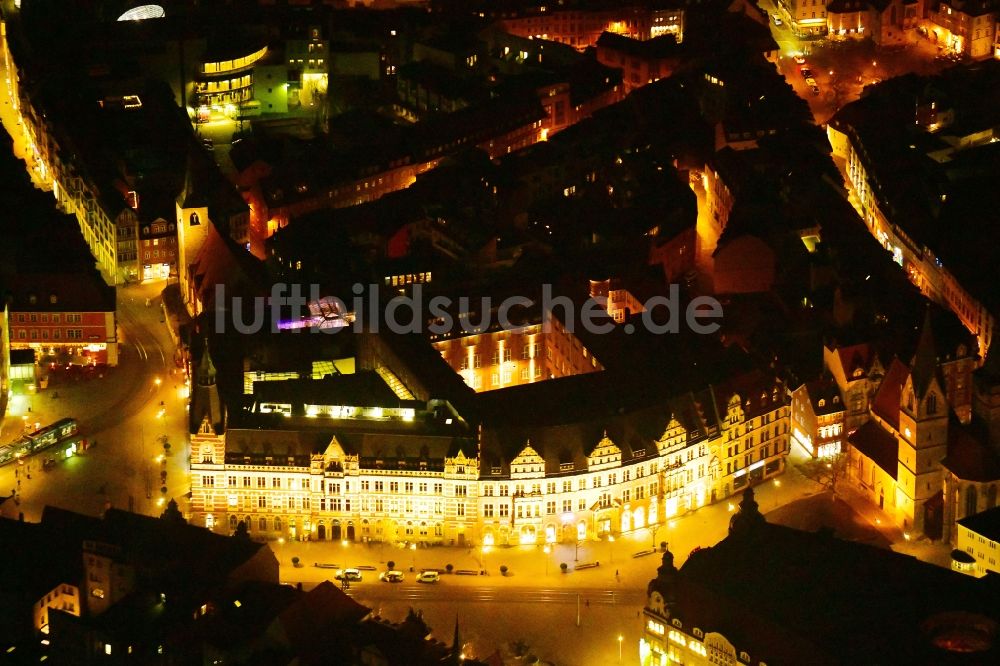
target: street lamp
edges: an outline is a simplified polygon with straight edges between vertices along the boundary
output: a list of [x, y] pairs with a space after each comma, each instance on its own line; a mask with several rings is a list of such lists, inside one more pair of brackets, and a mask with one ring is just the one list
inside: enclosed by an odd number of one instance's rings
[[614, 560], [613, 558], [615, 538], [613, 535], [609, 535], [608, 539], [610, 544], [610, 563], [613, 564]]
[[623, 635], [619, 634], [617, 638], [619, 647], [619, 663], [621, 663], [623, 658], [622, 649], [623, 651]]
[[415, 559], [416, 543], [410, 544], [411, 556], [411, 572], [415, 571]]

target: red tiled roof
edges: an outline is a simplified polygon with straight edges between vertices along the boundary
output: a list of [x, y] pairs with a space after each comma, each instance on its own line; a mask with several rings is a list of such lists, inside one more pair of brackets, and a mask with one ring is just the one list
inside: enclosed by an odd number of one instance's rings
[[849, 380], [853, 378], [855, 370], [860, 368], [866, 376], [873, 360], [873, 351], [871, 345], [867, 343], [860, 344], [838, 348], [837, 351], [842, 366], [846, 376]]
[[898, 359], [894, 358], [875, 396], [872, 406], [872, 411], [878, 416], [898, 430], [899, 426], [899, 415], [902, 389], [909, 376], [910, 369]]

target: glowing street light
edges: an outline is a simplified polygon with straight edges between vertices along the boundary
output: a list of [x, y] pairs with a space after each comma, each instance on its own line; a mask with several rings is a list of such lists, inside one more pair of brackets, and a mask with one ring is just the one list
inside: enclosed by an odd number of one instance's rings
[[621, 663], [623, 658], [622, 652], [623, 648], [623, 635], [619, 634], [617, 638], [619, 647], [619, 663]]
[[156, 377], [154, 380], [155, 385], [158, 387], [162, 384], [162, 381], [160, 377]]

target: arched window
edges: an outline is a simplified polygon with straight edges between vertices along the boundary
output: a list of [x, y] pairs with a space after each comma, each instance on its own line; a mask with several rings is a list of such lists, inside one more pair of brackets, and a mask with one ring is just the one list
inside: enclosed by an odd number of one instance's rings
[[274, 520], [274, 530], [278, 532], [282, 531], [282, 522], [280, 517], [275, 517]]
[[975, 486], [970, 485], [966, 491], [965, 516], [973, 515], [977, 513], [977, 506], [978, 502], [977, 493]]
[[936, 395], [932, 393], [928, 397], [926, 402], [928, 414], [936, 414]]
[[259, 520], [259, 530], [262, 531], [266, 531], [267, 529], [267, 519], [263, 517], [262, 516]]
[[200, 218], [197, 212], [192, 212], [189, 217], [190, 226], [196, 226], [200, 225]]
[[238, 524], [237, 518], [234, 514], [229, 516], [229, 521], [230, 529], [235, 531], [237, 527], [237, 522]]

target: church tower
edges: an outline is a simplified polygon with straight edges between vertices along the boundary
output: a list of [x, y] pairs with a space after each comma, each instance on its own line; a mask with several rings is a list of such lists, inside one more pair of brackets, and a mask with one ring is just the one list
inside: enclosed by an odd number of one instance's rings
[[[903, 513], [904, 529], [911, 528], [919, 533], [926, 533], [934, 539], [939, 535], [941, 513], [939, 505], [943, 483], [941, 463], [947, 452], [949, 410], [944, 389], [945, 383], [940, 372], [931, 324], [930, 309], [926, 314], [916, 352], [912, 362], [909, 375], [901, 390], [898, 442], [898, 478], [897, 488], [904, 496], [897, 499], [898, 508]], [[929, 522], [925, 519], [934, 512]]]
[[211, 358], [207, 338], [201, 350], [201, 355], [194, 374], [189, 413], [190, 448], [191, 456], [191, 523], [213, 529], [224, 530], [228, 523], [224, 521], [224, 515], [213, 513], [215, 480], [218, 479], [221, 488], [225, 463], [225, 409], [220, 397], [216, 381], [216, 370]]
[[178, 237], [178, 273], [180, 290], [185, 303], [190, 303], [192, 295], [191, 282], [191, 265], [195, 262], [208, 234], [210, 223], [207, 197], [197, 183], [195, 158], [193, 153], [189, 153], [183, 186], [175, 201], [176, 221]]

